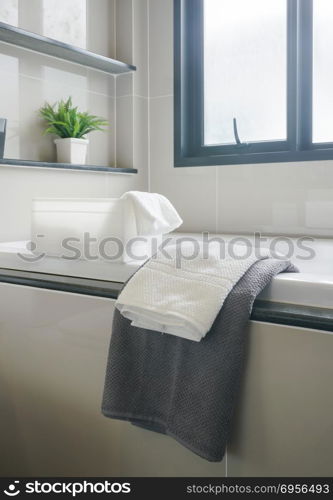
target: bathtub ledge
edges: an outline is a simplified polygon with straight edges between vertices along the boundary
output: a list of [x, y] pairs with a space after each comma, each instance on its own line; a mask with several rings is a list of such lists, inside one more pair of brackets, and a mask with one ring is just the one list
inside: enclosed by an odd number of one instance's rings
[[58, 291], [106, 298], [111, 299], [116, 299], [123, 286], [123, 283], [85, 278], [58, 275], [6, 269], [0, 268], [0, 283], [4, 283]]
[[331, 332], [333, 332], [333, 309], [324, 308], [277, 302], [260, 300], [259, 299], [255, 301], [251, 316], [251, 320], [255, 321], [272, 323], [301, 328], [305, 328]]
[[[0, 283], [5, 283], [13, 285], [25, 286], [56, 291], [92, 296], [115, 300], [123, 287], [124, 283], [96, 279], [75, 277], [0, 268]], [[292, 327], [298, 327], [324, 331], [333, 332], [333, 309], [315, 307], [269, 301], [258, 299], [255, 301], [250, 320], [254, 321], [272, 323], [284, 325]]]

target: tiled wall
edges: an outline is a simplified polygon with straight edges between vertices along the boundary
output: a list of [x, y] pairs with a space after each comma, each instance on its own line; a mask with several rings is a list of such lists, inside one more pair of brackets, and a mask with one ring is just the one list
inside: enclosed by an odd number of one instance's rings
[[[0, 240], [24, 238], [29, 232], [29, 219], [31, 196], [113, 196], [130, 189], [157, 191], [167, 196], [174, 204], [184, 219], [183, 229], [188, 231], [251, 232], [322, 235], [333, 236], [333, 162], [179, 168], [173, 167], [173, 0], [87, 0], [88, 48], [137, 65], [138, 71], [133, 75], [119, 76], [115, 79], [96, 72], [4, 45], [0, 46], [0, 87], [5, 98], [0, 99], [0, 115], [9, 117], [9, 129], [5, 156], [49, 160], [54, 159], [55, 151], [50, 137], [43, 137], [41, 124], [35, 112], [45, 99], [55, 100], [71, 93], [78, 104], [89, 107], [91, 111], [107, 116], [112, 124], [107, 134], [91, 134], [90, 161], [98, 164], [115, 163], [119, 166], [134, 166], [140, 170], [137, 176], [125, 177], [97, 174], [54, 172], [0, 169], [1, 200], [0, 205]], [[0, 14], [14, 12], [5, 8], [7, 4], [16, 4], [27, 11], [26, 1], [7, 0], [1, 4], [5, 9]], [[18, 17], [19, 24], [26, 15], [26, 29], [37, 20], [33, 18], [29, 20], [29, 12], [33, 11], [31, 1], [29, 10]], [[42, 0], [32, 0], [37, 4]]]
[[333, 236], [333, 162], [294, 163], [186, 168], [173, 168], [173, 0], [149, 0], [149, 58], [150, 158], [150, 190], [163, 193], [174, 203], [184, 219], [183, 229], [190, 231], [247, 232], [260, 231], [268, 233], [304, 234]]
[[148, 57], [149, 53], [148, 40], [148, 0], [117, 0], [117, 58], [133, 64], [137, 67], [136, 73], [119, 75], [116, 80], [116, 105], [117, 125], [116, 129], [117, 135], [116, 145], [118, 166], [124, 166], [134, 163], [139, 165], [140, 171], [144, 178], [143, 189], [148, 190], [148, 166], [149, 160], [148, 137], [149, 84], [148, 79]]
[[5, 153], [5, 157], [45, 161], [56, 161], [56, 156], [53, 141], [54, 137], [43, 135], [45, 124], [38, 115], [39, 108], [46, 102], [54, 103], [59, 100], [72, 96], [74, 104], [82, 109], [107, 118], [110, 124], [110, 129], [103, 133], [93, 133], [89, 135], [88, 162], [103, 165], [108, 164], [113, 165], [115, 161], [114, 128], [115, 124], [115, 117], [114, 78], [107, 75], [59, 60], [25, 51], [15, 47], [0, 43], [0, 90], [1, 94], [0, 105], [0, 116], [7, 118], [8, 122]]
[[[5, 153], [5, 157], [47, 161], [55, 161], [55, 148], [52, 137], [42, 135], [46, 124], [38, 117], [38, 110], [46, 101], [52, 103], [72, 95], [74, 103], [83, 109], [104, 117], [110, 122], [110, 128], [104, 133], [92, 133], [89, 137], [90, 143], [88, 155], [88, 161], [95, 164], [115, 164], [115, 81], [114, 77], [76, 65], [27, 51], [0, 42], [0, 116], [8, 119], [8, 129]], [[75, 12], [68, 8], [68, 2], [59, 1], [55, 10], [54, 0], [33, 0], [29, 2], [11, 0], [1, 3], [0, 20], [11, 22], [31, 31], [49, 35], [58, 34], [57, 38], [63, 41], [84, 45], [89, 49], [114, 57], [116, 49], [115, 32], [115, 20], [116, 12], [114, 0], [94, 0], [95, 9], [92, 13], [92, 0], [75, 0], [77, 7], [81, 7], [86, 21], [80, 34], [80, 19], [76, 20], [79, 29], [75, 30], [75, 19], [71, 22]]]
[[[38, 109], [46, 101], [54, 102], [71, 94], [75, 103], [93, 113], [106, 117], [111, 123], [108, 132], [90, 134], [88, 162], [96, 164], [138, 168], [139, 173], [135, 175], [112, 174], [74, 171], [53, 171], [47, 169], [0, 167], [0, 241], [8, 241], [30, 239], [30, 227], [31, 199], [35, 197], [106, 197], [121, 196], [125, 191], [133, 189], [147, 190], [148, 138], [147, 58], [148, 54], [147, 40], [147, 0], [74, 0], [86, 5], [87, 22], [86, 43], [88, 49], [131, 63], [135, 61], [138, 65], [138, 71], [134, 78], [128, 75], [115, 77], [8, 45], [0, 43], [0, 116], [8, 119], [5, 157], [51, 161], [55, 161], [55, 150], [51, 136], [43, 136], [43, 125], [38, 116]], [[2, 20], [36, 32], [43, 32], [41, 14], [43, 6], [54, 4], [54, 0], [6, 0], [0, 2], [0, 16]], [[74, 36], [67, 26], [59, 26], [59, 38], [69, 42], [68, 36]], [[64, 8], [69, 0], [57, 0], [57, 8]], [[65, 16], [57, 16], [55, 23]]]

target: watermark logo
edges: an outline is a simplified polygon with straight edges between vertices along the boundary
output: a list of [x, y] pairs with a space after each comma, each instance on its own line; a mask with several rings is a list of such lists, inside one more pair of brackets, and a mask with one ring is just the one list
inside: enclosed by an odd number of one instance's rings
[[131, 493], [131, 483], [128, 482], [103, 480], [88, 479], [75, 481], [67, 480], [54, 480], [50, 478], [52, 480], [39, 481], [41, 480], [22, 481], [20, 489], [19, 488], [20, 481], [16, 480], [11, 482], [4, 490], [4, 494], [9, 497], [15, 497], [21, 493], [23, 496], [28, 495], [34, 498], [41, 495], [60, 495], [75, 498], [82, 495], [100, 495], [107, 494], [112, 495], [123, 494], [127, 494]]
[[205, 232], [195, 237], [191, 236], [169, 236], [163, 239], [159, 236], [155, 237], [135, 237], [126, 241], [113, 237], [98, 239], [85, 231], [81, 238], [69, 236], [63, 240], [55, 242], [52, 237], [39, 234], [27, 246], [27, 252], [22, 252], [17, 255], [26, 262], [34, 263], [42, 260], [47, 256], [55, 256], [70, 261], [84, 260], [89, 261], [103, 260], [109, 262], [144, 262], [150, 258], [162, 257], [167, 260], [176, 262], [176, 268], [181, 267], [182, 262], [200, 259], [207, 260], [213, 256], [220, 259], [245, 260], [254, 255], [257, 259], [263, 258], [264, 253], [275, 259], [297, 261], [308, 261], [314, 259], [316, 255], [313, 237], [305, 237], [292, 238], [285, 236], [267, 237], [257, 233], [245, 236], [234, 236], [212, 235]]
[[20, 495], [20, 490], [16, 488], [19, 483], [19, 481], [15, 481], [9, 485], [7, 489], [4, 490], [5, 495], [10, 496], [8, 497], [13, 497], [18, 495], [19, 493]]

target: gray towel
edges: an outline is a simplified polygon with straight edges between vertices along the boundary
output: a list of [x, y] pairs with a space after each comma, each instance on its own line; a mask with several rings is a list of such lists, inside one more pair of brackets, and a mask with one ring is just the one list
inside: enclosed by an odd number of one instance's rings
[[247, 322], [251, 313], [253, 302], [262, 289], [268, 284], [273, 276], [281, 272], [296, 272], [296, 268], [286, 261], [267, 259], [254, 264], [236, 285], [227, 298], [210, 331], [200, 343], [165, 334], [158, 334], [131, 326], [130, 321], [122, 317], [119, 312], [115, 311], [106, 375], [102, 411], [105, 416], [129, 421], [136, 425], [171, 436], [198, 455], [210, 461], [222, 461], [229, 434], [233, 409], [242, 371]]

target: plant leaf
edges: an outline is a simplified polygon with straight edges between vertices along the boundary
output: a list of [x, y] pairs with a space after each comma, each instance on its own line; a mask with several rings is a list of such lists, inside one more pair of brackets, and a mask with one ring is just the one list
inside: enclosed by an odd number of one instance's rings
[[88, 113], [78, 111], [78, 108], [73, 106], [72, 99], [73, 98], [69, 97], [66, 101], [62, 100], [54, 105], [47, 103], [41, 108], [39, 112], [41, 117], [48, 123], [44, 133], [57, 135], [62, 138], [71, 137], [81, 138], [92, 131], [104, 131], [109, 124], [105, 119]]

